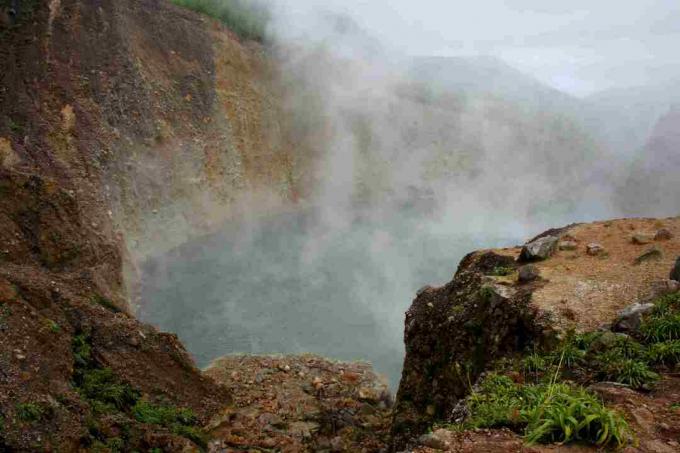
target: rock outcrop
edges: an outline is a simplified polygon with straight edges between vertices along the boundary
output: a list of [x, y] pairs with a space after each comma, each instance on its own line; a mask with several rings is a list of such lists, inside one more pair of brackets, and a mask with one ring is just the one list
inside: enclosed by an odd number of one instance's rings
[[462, 261], [452, 282], [441, 288], [432, 288], [420, 293], [406, 314], [405, 327], [406, 354], [404, 368], [395, 406], [392, 433], [395, 449], [403, 448], [426, 431], [436, 421], [449, 419], [457, 402], [468, 393], [471, 386], [491, 360], [522, 350], [532, 344], [551, 341], [552, 333], [548, 319], [530, 304], [532, 290], [541, 283], [516, 287], [500, 282], [490, 275], [496, 267], [515, 267], [514, 258], [492, 252], [470, 254]]
[[[652, 308], [650, 301], [679, 289], [676, 283], [668, 280], [668, 270], [674, 263], [668, 257], [680, 254], [680, 242], [672, 238], [654, 246], [664, 252], [653, 259], [635, 263], [641, 249], [630, 240], [630, 231], [664, 227], [675, 237], [680, 230], [680, 217], [662, 220], [646, 219], [622, 220], [575, 225], [538, 236], [576, 243], [576, 247], [559, 248], [546, 258], [533, 263], [542, 278], [527, 283], [514, 271], [525, 258], [528, 246], [476, 252], [463, 258], [452, 282], [441, 288], [427, 288], [419, 293], [406, 315], [405, 336], [406, 354], [402, 378], [396, 400], [392, 430], [392, 446], [395, 452], [419, 444], [418, 438], [436, 423], [454, 423], [458, 402], [468, 394], [479, 376], [490, 368], [497, 359], [519, 356], [529, 350], [538, 350], [557, 341], [570, 331], [592, 331], [611, 328], [631, 332], [639, 327], [640, 318]], [[436, 445], [446, 445], [446, 451], [466, 451], [461, 436], [440, 433], [423, 439], [423, 452]], [[495, 435], [476, 437], [481, 444], [493, 445], [495, 436], [511, 443], [513, 436]], [[592, 244], [596, 244], [608, 253], [591, 254]], [[500, 267], [511, 271], [502, 275], [492, 271]]]

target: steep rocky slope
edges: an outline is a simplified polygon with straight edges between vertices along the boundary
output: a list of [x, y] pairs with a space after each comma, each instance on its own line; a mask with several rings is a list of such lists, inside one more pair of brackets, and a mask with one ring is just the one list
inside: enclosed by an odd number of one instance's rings
[[[659, 297], [680, 292], [680, 284], [668, 278], [680, 253], [680, 218], [620, 220], [579, 225], [549, 231], [530, 241], [531, 246], [474, 252], [462, 261], [453, 280], [442, 288], [423, 288], [406, 315], [405, 327], [406, 358], [395, 408], [392, 430], [394, 445], [397, 449], [418, 443], [417, 439], [435, 425], [461, 423], [461, 406], [479, 378], [491, 372], [506, 373], [514, 379], [527, 379], [506, 363], [534, 352], [555, 350], [573, 334], [601, 331], [592, 335], [608, 338], [604, 332], [612, 330], [629, 334], [619, 338], [645, 339], [638, 332], [640, 315], [621, 314], [626, 307], [635, 306], [631, 313], [649, 313], [654, 305], [632, 305], [654, 303], [661, 304]], [[594, 384], [604, 377], [584, 360], [592, 360], [589, 350], [583, 352], [583, 364], [568, 370], [569, 380], [592, 387], [605, 401], [625, 415], [637, 439], [637, 447], [629, 451], [678, 451], [678, 379], [671, 361], [661, 367], [662, 379], [650, 391], [637, 392], [629, 387], [612, 384]], [[441, 429], [433, 435], [420, 438], [423, 445], [441, 450], [464, 451], [544, 451], [544, 448], [526, 447], [515, 433], [490, 430], [457, 434]]]
[[[217, 205], [226, 216], [244, 189], [252, 193], [261, 186], [281, 199], [295, 197], [295, 182], [291, 174], [291, 158], [269, 94], [270, 71], [259, 47], [240, 42], [234, 35], [202, 17], [160, 1], [33, 1], [22, 1], [17, 23], [0, 22], [0, 389], [0, 451], [73, 451], [83, 448], [162, 449], [173, 451], [203, 443], [200, 426], [231, 401], [228, 391], [200, 373], [176, 337], [137, 322], [130, 314], [125, 282], [134, 283], [134, 276], [123, 279], [123, 266], [150, 252], [151, 244], [169, 243], [210, 225]], [[0, 7], [5, 12], [10, 2], [2, 1]]]

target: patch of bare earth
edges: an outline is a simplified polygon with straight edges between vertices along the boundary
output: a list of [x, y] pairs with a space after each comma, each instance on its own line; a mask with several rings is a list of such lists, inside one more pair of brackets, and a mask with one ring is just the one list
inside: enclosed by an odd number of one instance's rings
[[[577, 243], [576, 250], [559, 250], [549, 259], [535, 264], [538, 268], [543, 279], [542, 286], [533, 292], [532, 303], [539, 308], [555, 315], [554, 319], [563, 327], [573, 327], [580, 331], [593, 330], [614, 320], [618, 311], [646, 297], [651, 292], [653, 283], [668, 279], [670, 271], [675, 261], [680, 255], [680, 217], [664, 219], [627, 219], [598, 222], [573, 226], [562, 231], [562, 237]], [[663, 256], [636, 263], [636, 259], [653, 247], [657, 247]], [[604, 249], [604, 253], [598, 256], [587, 255], [586, 249], [589, 244], [600, 244]], [[666, 240], [654, 240], [655, 233], [662, 228], [669, 230], [674, 237]], [[493, 251], [503, 255], [519, 257], [521, 247]], [[639, 234], [650, 236], [652, 240], [646, 244], [634, 244], [632, 237]]]

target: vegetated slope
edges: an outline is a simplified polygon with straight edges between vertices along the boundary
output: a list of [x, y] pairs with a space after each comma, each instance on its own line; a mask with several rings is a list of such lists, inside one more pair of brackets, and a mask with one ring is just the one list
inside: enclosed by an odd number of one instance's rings
[[[200, 426], [231, 400], [227, 390], [201, 375], [177, 338], [137, 322], [129, 314], [122, 267], [162, 243], [167, 244], [210, 225], [215, 206], [232, 207], [242, 191], [262, 188], [282, 199], [295, 196], [297, 186], [291, 172], [292, 159], [269, 90], [269, 69], [259, 47], [244, 43], [212, 21], [163, 1], [22, 1], [17, 23], [2, 21], [0, 58], [0, 377], [0, 449], [74, 451], [83, 448], [176, 450], [205, 443]], [[0, 8], [5, 12], [10, 2], [2, 1]]]
[[546, 232], [521, 247], [473, 252], [462, 261], [453, 280], [442, 288], [423, 287], [406, 315], [405, 330], [406, 356], [392, 424], [393, 447], [397, 450], [420, 444], [420, 451], [480, 451], [551, 451], [551, 447], [525, 446], [524, 441], [547, 443], [559, 441], [614, 447], [631, 445], [644, 452], [677, 451], [680, 386], [675, 372], [679, 362], [678, 314], [680, 310], [680, 282], [671, 279], [680, 276], [680, 218], [660, 219], [628, 219], [575, 225]]

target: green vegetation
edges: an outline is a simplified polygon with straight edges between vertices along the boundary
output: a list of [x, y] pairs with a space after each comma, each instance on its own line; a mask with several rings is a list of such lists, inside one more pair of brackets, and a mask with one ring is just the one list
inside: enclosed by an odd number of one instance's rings
[[100, 305], [109, 310], [115, 313], [118, 313], [122, 311], [117, 307], [115, 305], [111, 300], [105, 297], [98, 294], [92, 298], [92, 302], [96, 304]]
[[657, 343], [675, 340], [680, 340], [680, 293], [666, 296], [659, 299], [653, 312], [643, 320], [640, 331], [646, 341], [650, 343]]
[[[467, 399], [469, 415], [459, 428], [497, 428], [504, 427], [523, 433], [528, 443], [543, 443], [581, 441], [599, 446], [620, 447], [626, 443], [631, 434], [627, 424], [620, 414], [603, 406], [597, 397], [573, 382], [612, 381], [625, 384], [635, 389], [647, 389], [661, 377], [657, 372], [659, 368], [677, 366], [680, 362], [680, 293], [657, 299], [654, 311], [643, 318], [640, 332], [631, 336], [607, 332], [569, 333], [557, 348], [545, 351], [532, 351], [519, 358], [505, 358], [496, 363], [495, 369], [500, 373], [487, 376]], [[525, 384], [516, 384], [509, 376], [516, 375], [523, 373]], [[480, 291], [482, 298], [486, 295], [483, 287]], [[670, 407], [679, 408], [680, 402]]]
[[522, 385], [514, 383], [509, 377], [493, 374], [486, 377], [480, 386], [479, 391], [473, 393], [468, 400], [468, 407], [472, 414], [464, 424], [465, 428], [497, 428], [504, 427], [523, 432], [528, 443], [538, 443], [582, 441], [600, 446], [622, 446], [628, 439], [630, 431], [624, 418], [615, 411], [605, 408], [597, 398], [582, 388], [561, 383]]
[[503, 266], [496, 266], [492, 271], [491, 275], [496, 276], [506, 276], [510, 275], [515, 271], [512, 268]]
[[[72, 343], [75, 365], [73, 384], [75, 389], [90, 406], [94, 415], [119, 414], [141, 423], [160, 426], [177, 435], [187, 438], [203, 448], [207, 448], [207, 442], [204, 432], [199, 428], [197, 418], [191, 410], [183, 408], [177, 408], [169, 404], [155, 405], [142, 398], [140, 393], [128, 384], [121, 381], [110, 368], [101, 367], [93, 357], [90, 337], [85, 332], [74, 336]], [[103, 434], [96, 419], [92, 418], [89, 423], [89, 430], [92, 437], [92, 451], [127, 451], [126, 436], [109, 438]]]
[[41, 420], [45, 414], [44, 408], [37, 404], [33, 403], [21, 403], [16, 406], [17, 414], [18, 418], [23, 421], [30, 422]]
[[217, 19], [242, 38], [262, 42], [265, 38], [266, 28], [270, 18], [269, 12], [264, 5], [258, 1], [252, 0], [171, 0], [174, 4], [190, 9]]
[[59, 333], [61, 329], [58, 323], [50, 319], [46, 319], [45, 322], [47, 328], [53, 333]]

